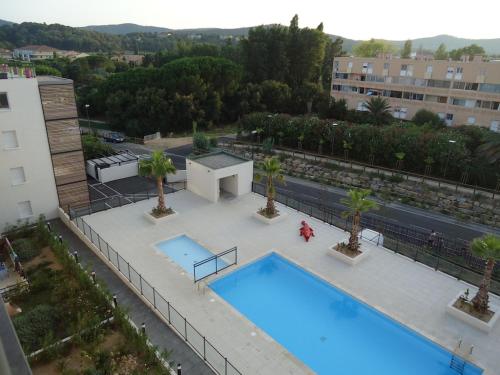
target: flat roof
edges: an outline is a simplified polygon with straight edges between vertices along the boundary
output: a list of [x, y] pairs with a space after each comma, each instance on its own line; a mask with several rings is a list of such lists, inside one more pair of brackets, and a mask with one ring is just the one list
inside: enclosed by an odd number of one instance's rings
[[123, 163], [127, 163], [135, 161], [138, 161], [138, 157], [128, 152], [125, 151], [120, 153], [115, 154], [87, 160], [88, 163], [92, 163], [96, 165], [101, 168], [105, 168], [109, 167], [113, 165], [120, 165]]
[[223, 151], [216, 152], [198, 156], [190, 157], [188, 159], [196, 162], [209, 168], [214, 169], [220, 169], [231, 166], [248, 162], [251, 160]]
[[[72, 84], [73, 82], [72, 80], [64, 78], [53, 76], [36, 76], [39, 85], [55, 85], [68, 84]], [[36, 71], [36, 66], [35, 69]]]

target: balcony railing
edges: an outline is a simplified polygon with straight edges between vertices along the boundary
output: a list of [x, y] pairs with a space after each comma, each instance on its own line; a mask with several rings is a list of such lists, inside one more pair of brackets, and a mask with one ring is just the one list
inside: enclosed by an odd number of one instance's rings
[[32, 65], [23, 63], [24, 64], [13, 64], [7, 63], [9, 64], [0, 64], [0, 79], [26, 78], [35, 78], [36, 76], [35, 68]]

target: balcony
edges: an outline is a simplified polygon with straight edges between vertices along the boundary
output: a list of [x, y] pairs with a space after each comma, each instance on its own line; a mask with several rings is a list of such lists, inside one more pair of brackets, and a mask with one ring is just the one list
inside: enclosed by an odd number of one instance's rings
[[0, 64], [0, 79], [28, 78], [35, 78], [36, 76], [35, 69], [33, 65], [25, 63], [9, 63], [7, 64]]

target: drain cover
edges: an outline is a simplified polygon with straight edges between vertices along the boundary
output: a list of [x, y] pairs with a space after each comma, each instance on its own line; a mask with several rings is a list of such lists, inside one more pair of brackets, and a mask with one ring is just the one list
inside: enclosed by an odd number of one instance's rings
[[328, 339], [324, 336], [321, 336], [320, 339], [321, 342], [324, 342]]

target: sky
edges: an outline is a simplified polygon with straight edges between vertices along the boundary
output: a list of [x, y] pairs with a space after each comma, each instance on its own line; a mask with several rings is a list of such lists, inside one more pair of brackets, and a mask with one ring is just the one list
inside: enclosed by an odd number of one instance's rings
[[318, 0], [210, 0], [175, 0], [17, 0], [5, 0], [1, 6], [0, 19], [16, 22], [34, 22], [57, 23], [74, 26], [126, 23], [165, 27], [177, 29], [207, 27], [231, 28], [275, 23], [288, 24], [294, 14], [298, 14], [300, 27], [315, 27], [323, 21], [325, 32], [353, 39], [363, 39], [376, 38], [402, 40], [446, 34], [467, 38], [500, 38], [500, 31], [497, 27], [500, 8], [500, 0], [419, 0], [415, 1], [387, 0], [324, 1]]

